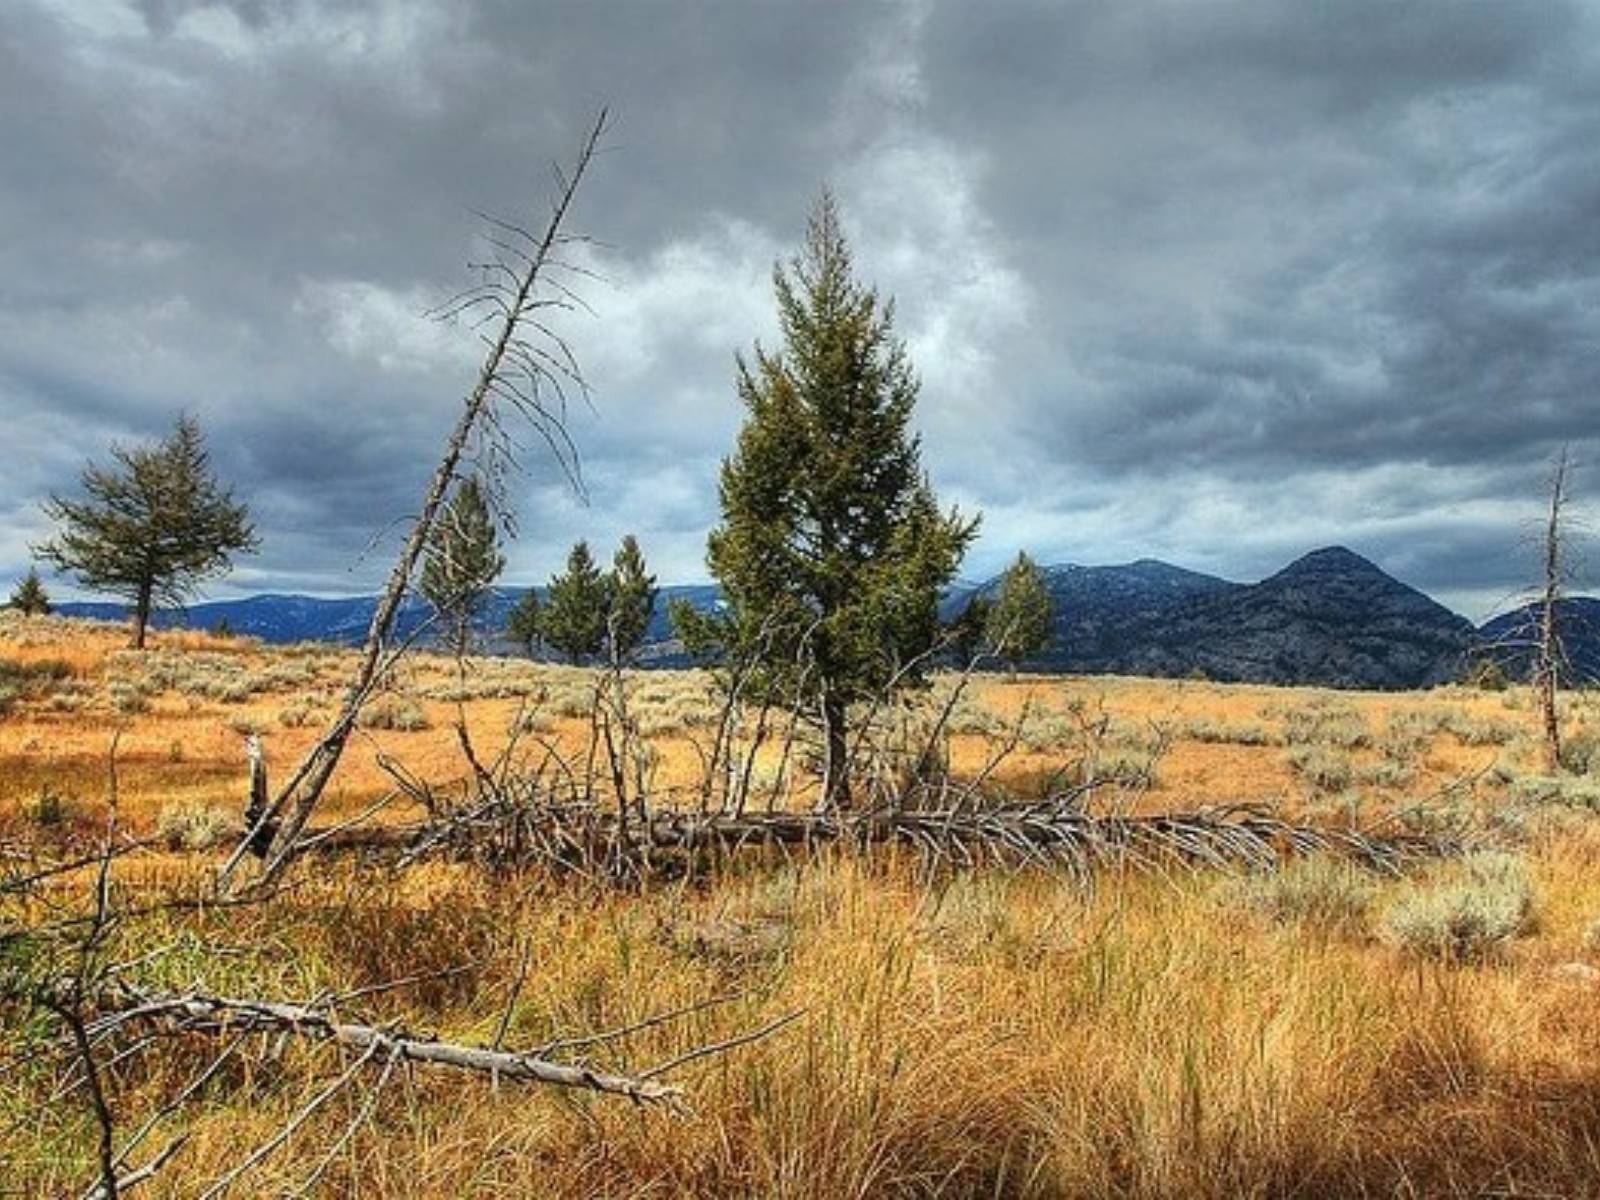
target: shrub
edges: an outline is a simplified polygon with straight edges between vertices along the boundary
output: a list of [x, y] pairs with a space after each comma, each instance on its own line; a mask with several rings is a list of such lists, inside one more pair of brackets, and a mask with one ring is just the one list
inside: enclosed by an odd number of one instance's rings
[[160, 811], [156, 824], [156, 835], [170, 850], [205, 850], [229, 840], [235, 831], [233, 824], [224, 812], [211, 806], [189, 802], [166, 804]]
[[309, 702], [302, 700], [289, 705], [280, 710], [277, 715], [278, 723], [286, 728], [300, 728], [312, 723], [317, 714], [317, 709]]
[[1415, 885], [1386, 913], [1385, 925], [1388, 935], [1402, 951], [1447, 962], [1467, 962], [1485, 959], [1511, 940], [1530, 931], [1534, 923], [1534, 891], [1526, 866], [1519, 857], [1499, 852], [1480, 852], [1463, 859], [1456, 877], [1428, 885]]
[[1504, 668], [1497, 660], [1490, 658], [1483, 658], [1473, 662], [1466, 672], [1462, 682], [1466, 685], [1482, 691], [1503, 692], [1509, 688], [1509, 679]]
[[1288, 759], [1291, 766], [1297, 773], [1320, 790], [1331, 792], [1338, 792], [1347, 789], [1354, 781], [1355, 774], [1353, 766], [1347, 756], [1315, 746], [1297, 746], [1289, 752]]
[[137, 685], [123, 681], [114, 681], [109, 685], [108, 694], [113, 708], [118, 714], [133, 715], [147, 712], [150, 707], [148, 696], [144, 690]]
[[1353, 708], [1314, 703], [1307, 707], [1281, 710], [1284, 723], [1284, 740], [1290, 744], [1331, 746], [1343, 749], [1353, 749], [1371, 745], [1371, 735], [1364, 717]]
[[1586, 726], [1567, 737], [1561, 747], [1560, 758], [1562, 767], [1569, 772], [1581, 775], [1600, 774], [1600, 729]]
[[77, 815], [78, 806], [72, 799], [46, 785], [42, 787], [35, 798], [22, 806], [22, 813], [25, 819], [38, 826], [48, 828], [58, 827], [68, 823]]
[[1531, 805], [1562, 805], [1581, 808], [1600, 809], [1600, 782], [1591, 779], [1556, 776], [1528, 775], [1513, 778], [1510, 782], [1510, 796], [1516, 803]]
[[512, 726], [509, 732], [513, 735], [522, 734], [545, 734], [553, 731], [555, 727], [555, 718], [549, 714], [541, 711], [531, 711], [513, 719]]
[[424, 711], [414, 702], [391, 697], [385, 697], [365, 707], [361, 712], [359, 723], [363, 728], [413, 732], [428, 729], [430, 724]]
[[1252, 912], [1271, 921], [1288, 924], [1302, 923], [1353, 932], [1363, 927], [1377, 887], [1369, 874], [1350, 862], [1323, 856], [1317, 856], [1294, 861], [1281, 870], [1236, 881], [1225, 894]]

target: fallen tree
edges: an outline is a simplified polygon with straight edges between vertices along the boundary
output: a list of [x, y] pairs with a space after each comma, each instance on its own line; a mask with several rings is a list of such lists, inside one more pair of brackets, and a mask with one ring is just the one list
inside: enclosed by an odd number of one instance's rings
[[1095, 813], [1067, 801], [980, 808], [898, 809], [890, 807], [856, 812], [700, 813], [655, 809], [621, 818], [613, 808], [578, 803], [521, 804], [498, 798], [421, 823], [351, 829], [325, 841], [308, 843], [306, 852], [362, 850], [393, 853], [403, 863], [431, 856], [476, 860], [498, 868], [543, 864], [589, 874], [681, 869], [696, 856], [727, 857], [758, 850], [810, 853], [830, 846], [861, 850], [898, 845], [914, 849], [928, 865], [967, 868], [985, 865], [1041, 868], [1062, 871], [1086, 884], [1094, 871], [1117, 867], [1271, 869], [1291, 857], [1320, 853], [1347, 857], [1379, 870], [1392, 871], [1413, 860], [1435, 856], [1449, 847], [1416, 835], [1316, 826], [1287, 821], [1259, 806], [1241, 804], [1162, 813]]

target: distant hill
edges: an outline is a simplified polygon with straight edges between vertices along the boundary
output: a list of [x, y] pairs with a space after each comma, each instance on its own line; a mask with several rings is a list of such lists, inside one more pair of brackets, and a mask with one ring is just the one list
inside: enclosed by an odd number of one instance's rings
[[[206, 602], [156, 613], [153, 621], [158, 628], [214, 629], [223, 624], [236, 634], [258, 637], [269, 643], [321, 641], [355, 645], [363, 641], [376, 607], [377, 597], [323, 598], [289, 594], [263, 594], [236, 600]], [[704, 611], [715, 604], [720, 592], [712, 585], [681, 585], [662, 587], [646, 641], [659, 655], [673, 651], [669, 603], [678, 598]], [[481, 625], [493, 650], [512, 650], [502, 635], [510, 611], [527, 589], [498, 589], [487, 603]], [[63, 615], [109, 620], [126, 620], [129, 606], [114, 603], [72, 602], [56, 606]], [[410, 637], [426, 624], [432, 611], [424, 600], [412, 595], [403, 606], [395, 625], [398, 637]], [[545, 588], [536, 589], [543, 599]]]
[[[1557, 624], [1567, 662], [1568, 682], [1576, 684], [1600, 683], [1600, 599], [1577, 595], [1557, 602]], [[1479, 633], [1485, 654], [1499, 661], [1514, 678], [1526, 678], [1530, 671], [1540, 611], [1537, 604], [1529, 604], [1491, 619], [1480, 627]]]
[[[1238, 584], [1151, 560], [1115, 567], [1061, 567], [1044, 569], [1058, 609], [1057, 638], [1036, 666], [1072, 672], [1178, 676], [1200, 673], [1217, 680], [1375, 688], [1422, 687], [1458, 676], [1476, 635], [1470, 623], [1346, 548], [1330, 547], [1310, 553], [1258, 584]], [[975, 595], [995, 589], [998, 579], [975, 588]]]
[[[1331, 547], [1314, 551], [1260, 582], [1246, 585], [1150, 559], [1114, 566], [1055, 565], [1042, 568], [1058, 608], [1053, 645], [1030, 666], [1055, 671], [1166, 676], [1201, 674], [1219, 680], [1384, 689], [1425, 686], [1458, 677], [1476, 646], [1499, 644], [1498, 655], [1518, 674], [1526, 668], [1509, 633], [1526, 614], [1505, 614], [1476, 631], [1469, 622], [1347, 548]], [[358, 644], [369, 625], [376, 597], [330, 598], [270, 594], [196, 605], [157, 616], [158, 625], [215, 628], [219, 623], [270, 642], [313, 640]], [[685, 661], [670, 629], [669, 602], [679, 598], [704, 611], [719, 603], [715, 585], [664, 586], [647, 638], [644, 661], [657, 666]], [[1576, 676], [1600, 681], [1600, 600], [1575, 598], [1563, 609]], [[499, 631], [524, 589], [504, 589], [492, 597], [484, 622], [492, 650], [512, 651]], [[948, 621], [976, 596], [995, 592], [999, 578], [953, 585], [941, 600], [941, 614]], [[116, 619], [127, 615], [122, 604], [61, 604], [64, 614]], [[406, 636], [424, 625], [429, 609], [414, 597], [401, 612], [399, 631]]]

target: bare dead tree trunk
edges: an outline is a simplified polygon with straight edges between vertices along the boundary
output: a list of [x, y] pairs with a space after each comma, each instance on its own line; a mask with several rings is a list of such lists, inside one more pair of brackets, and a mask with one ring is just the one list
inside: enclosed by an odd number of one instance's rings
[[259, 735], [252, 732], [246, 739], [246, 753], [249, 769], [248, 801], [245, 810], [245, 828], [253, 834], [245, 843], [249, 852], [258, 858], [264, 857], [269, 849], [275, 830], [274, 825], [262, 821], [270, 803], [269, 785], [263, 749]]
[[1557, 700], [1562, 654], [1558, 608], [1564, 596], [1567, 571], [1565, 559], [1567, 486], [1570, 464], [1569, 453], [1564, 447], [1555, 463], [1551, 477], [1550, 498], [1543, 548], [1544, 581], [1540, 599], [1537, 649], [1533, 682], [1540, 706], [1545, 744], [1545, 764], [1548, 772], [1553, 773], [1559, 769], [1561, 758], [1561, 736]]
[[490, 340], [478, 380], [465, 402], [424, 497], [419, 513], [373, 614], [357, 670], [338, 714], [223, 867], [221, 882], [225, 889], [252, 839], [270, 824], [278, 823], [260, 874], [264, 884], [282, 873], [343, 752], [361, 710], [378, 681], [397, 616], [468, 443], [495, 423], [494, 404], [502, 399], [534, 420], [548, 443], [566, 435], [538, 394], [542, 382], [560, 391], [559, 374], [579, 383], [575, 364], [558, 339], [556, 351], [535, 346], [522, 335], [527, 326], [553, 339], [538, 313], [544, 307], [569, 308], [569, 300], [536, 298], [535, 290], [563, 239], [562, 226], [607, 125], [607, 113], [602, 110], [587, 134], [570, 176], [563, 176], [553, 212], [540, 237], [518, 228], [498, 223], [505, 231], [521, 238], [523, 245], [496, 243], [521, 263], [520, 273], [503, 261], [494, 264], [502, 273], [468, 294], [454, 312], [487, 303], [501, 322], [496, 336]]

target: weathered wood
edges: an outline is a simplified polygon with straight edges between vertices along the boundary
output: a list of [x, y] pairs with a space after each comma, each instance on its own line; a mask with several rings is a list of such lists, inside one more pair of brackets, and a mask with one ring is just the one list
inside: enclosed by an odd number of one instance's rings
[[355, 673], [339, 712], [282, 789], [252, 823], [247, 836], [221, 870], [220, 882], [226, 889], [237, 866], [261, 837], [268, 841], [260, 881], [267, 884], [284, 870], [340, 759], [361, 712], [391, 656], [390, 641], [395, 621], [462, 458], [472, 441], [493, 418], [493, 403], [509, 394], [519, 406], [537, 405], [536, 399], [505, 376], [506, 362], [520, 363], [524, 370], [543, 371], [542, 357], [529, 349], [521, 334], [524, 324], [537, 324], [535, 290], [562, 238], [562, 225], [605, 131], [608, 116], [603, 109], [588, 133], [571, 174], [565, 177], [549, 222], [538, 239], [524, 233], [531, 249], [517, 252], [525, 263], [508, 295], [494, 297], [500, 310], [500, 328], [489, 344], [477, 382], [465, 400], [408, 535], [373, 614]]
[[95, 1031], [131, 1023], [164, 1025], [173, 1031], [211, 1034], [274, 1033], [333, 1043], [370, 1055], [374, 1061], [398, 1060], [437, 1065], [489, 1075], [497, 1079], [538, 1084], [623, 1096], [640, 1103], [671, 1102], [681, 1097], [682, 1089], [657, 1081], [601, 1071], [586, 1066], [553, 1061], [536, 1055], [489, 1049], [412, 1036], [400, 1030], [340, 1021], [325, 1010], [297, 1004], [194, 994], [139, 997], [122, 1007], [103, 1007], [94, 1024]]
[[587, 805], [487, 806], [429, 823], [350, 829], [308, 851], [396, 851], [410, 858], [439, 855], [486, 859], [501, 865], [545, 862], [588, 870], [601, 862], [644, 862], [657, 854], [732, 853], [759, 848], [804, 849], [835, 845], [865, 847], [895, 843], [909, 846], [937, 861], [965, 867], [986, 863], [1041, 866], [1084, 879], [1096, 868], [1118, 865], [1151, 866], [1161, 864], [1266, 869], [1302, 853], [1342, 854], [1383, 870], [1450, 849], [1421, 837], [1295, 824], [1248, 805], [1154, 814], [1093, 814], [1075, 806], [1045, 804], [994, 809], [726, 814], [653, 810], [621, 822], [614, 812]]

